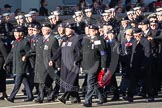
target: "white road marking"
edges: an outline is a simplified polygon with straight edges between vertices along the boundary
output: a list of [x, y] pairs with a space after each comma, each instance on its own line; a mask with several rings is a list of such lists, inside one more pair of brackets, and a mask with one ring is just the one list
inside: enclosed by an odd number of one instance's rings
[[33, 106], [31, 107], [35, 106], [39, 106], [48, 105], [52, 105], [62, 103], [60, 102], [54, 102], [52, 103], [46, 103], [34, 104], [22, 105], [12, 106], [0, 107], [1, 108], [18, 108], [29, 107]]

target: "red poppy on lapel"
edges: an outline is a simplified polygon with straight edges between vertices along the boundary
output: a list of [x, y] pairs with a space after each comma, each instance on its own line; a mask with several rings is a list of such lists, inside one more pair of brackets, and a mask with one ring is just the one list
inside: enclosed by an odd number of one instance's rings
[[133, 46], [132, 45], [132, 43], [128, 42], [124, 45], [127, 47]]

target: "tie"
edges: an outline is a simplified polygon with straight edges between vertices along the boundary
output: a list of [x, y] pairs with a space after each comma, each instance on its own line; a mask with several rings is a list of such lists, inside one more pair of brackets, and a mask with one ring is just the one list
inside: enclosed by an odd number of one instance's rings
[[43, 37], [43, 44], [46, 40], [47, 39]]

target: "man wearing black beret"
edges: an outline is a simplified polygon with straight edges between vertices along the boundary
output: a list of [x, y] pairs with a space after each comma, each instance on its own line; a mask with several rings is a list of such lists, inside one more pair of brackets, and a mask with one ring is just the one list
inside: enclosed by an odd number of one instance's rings
[[[39, 94], [35, 100], [36, 103], [42, 103], [44, 99], [44, 93], [45, 87], [49, 87], [50, 86], [46, 86], [46, 82], [50, 80], [51, 81], [53, 81], [55, 76], [53, 70], [54, 72], [55, 65], [53, 65], [49, 67], [48, 62], [49, 62], [59, 46], [57, 39], [51, 34], [51, 28], [50, 24], [46, 23], [43, 23], [42, 26], [42, 30], [41, 28], [42, 34], [44, 36], [40, 36], [37, 40], [36, 45], [34, 51], [33, 49], [28, 52], [22, 59], [23, 61], [27, 60], [25, 59], [32, 56], [31, 55], [35, 54], [36, 58], [35, 63], [35, 71], [34, 82], [39, 84]], [[33, 29], [34, 31], [34, 27], [33, 25]]]
[[13, 67], [12, 69], [13, 69], [12, 71], [15, 77], [15, 81], [14, 88], [11, 93], [9, 97], [7, 99], [8, 101], [13, 102], [14, 102], [15, 97], [20, 88], [20, 87], [23, 82], [26, 91], [27, 97], [28, 98], [23, 101], [32, 101], [33, 99], [33, 97], [30, 89], [29, 84], [27, 80], [28, 73], [27, 70], [27, 65], [28, 65], [26, 61], [22, 61], [22, 57], [30, 50], [30, 46], [28, 41], [22, 37], [24, 37], [23, 30], [24, 32], [23, 28], [19, 27], [18, 27], [14, 29], [13, 28], [14, 36], [16, 40], [13, 42], [11, 51], [8, 56], [5, 62], [4, 67], [4, 68], [11, 63], [12, 63]]
[[124, 97], [124, 99], [130, 101], [128, 102], [133, 102], [134, 90], [137, 84], [138, 79], [140, 78], [144, 78], [144, 85], [146, 88], [145, 94], [146, 92], [148, 95], [148, 100], [146, 101], [150, 102], [154, 101], [154, 97], [153, 82], [150, 75], [150, 68], [149, 63], [150, 65], [151, 49], [150, 44], [147, 38], [143, 37], [142, 32], [143, 31], [139, 28], [135, 28], [134, 31], [133, 36], [134, 34], [135, 41], [133, 42], [131, 60], [130, 64], [132, 71], [130, 73], [130, 83], [128, 89], [128, 93], [127, 97]]
[[59, 50], [56, 54], [57, 55], [53, 55], [53, 57], [51, 61], [49, 63], [50, 67], [53, 63], [53, 62], [60, 58], [60, 54], [61, 56], [61, 65], [60, 82], [60, 91], [64, 93], [59, 100], [60, 101], [65, 104], [67, 103], [65, 102], [69, 99], [70, 95], [72, 98], [71, 102], [74, 103], [78, 103], [80, 102], [80, 98], [78, 93], [79, 89], [78, 78], [80, 69], [81, 51], [80, 53], [81, 47], [80, 38], [75, 32], [74, 27], [75, 29], [75, 24], [73, 24], [67, 23], [65, 26], [65, 34], [67, 39], [63, 40]]
[[86, 92], [84, 106], [87, 107], [91, 107], [92, 105], [92, 96], [93, 96], [95, 92], [100, 101], [99, 100], [98, 104], [104, 104], [102, 103], [106, 102], [106, 95], [105, 98], [103, 97], [102, 90], [99, 89], [97, 82], [97, 76], [101, 69], [103, 69], [106, 73], [105, 69], [107, 68], [107, 49], [105, 40], [102, 37], [98, 36], [98, 30], [99, 28], [95, 25], [90, 25], [89, 28], [89, 37], [85, 37], [83, 40], [84, 43], [83, 44], [82, 52], [83, 58], [83, 62], [82, 68], [83, 66], [83, 70], [87, 75], [87, 90]]

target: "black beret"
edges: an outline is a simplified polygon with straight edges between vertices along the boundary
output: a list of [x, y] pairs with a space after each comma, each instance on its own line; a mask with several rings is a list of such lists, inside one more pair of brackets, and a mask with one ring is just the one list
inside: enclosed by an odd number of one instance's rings
[[15, 28], [11, 31], [16, 32], [24, 32], [24, 29], [21, 27], [19, 26]]
[[90, 25], [89, 28], [90, 29], [98, 30], [99, 29], [98, 26], [94, 25]]
[[122, 21], [129, 20], [129, 18], [128, 17], [124, 17], [120, 20]]
[[48, 23], [44, 23], [43, 22], [42, 27], [46, 27], [51, 28], [51, 25]]
[[64, 29], [65, 25], [65, 24], [62, 23], [57, 26], [59, 27], [63, 27]]
[[65, 28], [75, 29], [75, 24], [73, 23], [66, 23]]
[[142, 20], [141, 25], [149, 24], [149, 20], [145, 19], [146, 20]]
[[158, 21], [156, 20], [154, 21], [150, 21], [150, 25], [152, 23], [158, 23]]
[[33, 23], [29, 23], [27, 27], [29, 27], [33, 28], [34, 24]]
[[131, 20], [133, 21], [130, 21], [130, 23], [134, 23], [137, 24], [139, 23], [135, 20]]
[[109, 22], [105, 22], [104, 21], [103, 26], [109, 26], [111, 24]]
[[134, 28], [133, 31], [133, 33], [141, 33], [142, 31], [142, 29], [140, 28]]
[[33, 24], [33, 28], [37, 29], [41, 29], [41, 26], [38, 24]]

